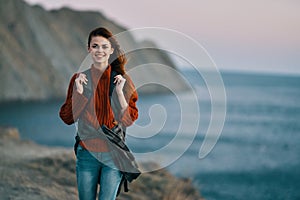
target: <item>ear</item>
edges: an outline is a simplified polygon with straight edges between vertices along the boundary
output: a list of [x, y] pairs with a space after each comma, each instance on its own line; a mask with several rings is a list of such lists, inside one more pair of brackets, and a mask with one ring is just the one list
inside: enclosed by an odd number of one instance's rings
[[91, 51], [91, 49], [88, 45], [87, 50], [89, 54]]
[[111, 48], [111, 53], [109, 54], [113, 54], [114, 50], [115, 49]]

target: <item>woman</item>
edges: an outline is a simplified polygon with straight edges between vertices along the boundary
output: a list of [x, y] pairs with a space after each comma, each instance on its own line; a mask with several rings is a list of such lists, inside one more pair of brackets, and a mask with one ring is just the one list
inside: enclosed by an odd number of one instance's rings
[[[136, 104], [138, 97], [133, 84], [129, 76], [125, 74], [125, 66], [126, 60], [125, 56], [122, 52], [118, 43], [110, 31], [104, 28], [98, 28], [90, 32], [88, 39], [88, 51], [94, 62], [89, 70], [90, 76], [89, 78], [86, 73], [77, 73], [71, 78], [66, 99], [60, 110], [60, 118], [68, 125], [78, 122], [78, 134], [80, 141], [76, 152], [77, 156], [76, 165], [76, 170], [78, 190], [80, 200], [96, 200], [98, 184], [100, 185], [98, 199], [103, 200], [115, 200], [119, 184], [122, 178], [122, 174], [116, 167], [109, 148], [108, 141], [98, 135], [97, 131], [103, 124], [112, 129], [118, 123], [125, 127], [130, 126], [138, 118], [138, 111]], [[87, 86], [88, 82], [93, 87], [92, 92], [88, 92]], [[114, 92], [111, 98], [110, 97], [112, 82], [114, 85]], [[113, 72], [117, 75], [111, 76]], [[116, 105], [113, 109], [111, 105]]]

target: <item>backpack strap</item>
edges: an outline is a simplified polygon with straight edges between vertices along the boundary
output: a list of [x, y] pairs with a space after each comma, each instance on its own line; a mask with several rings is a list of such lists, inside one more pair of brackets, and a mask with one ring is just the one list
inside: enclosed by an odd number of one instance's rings
[[125, 179], [124, 174], [119, 185], [117, 193], [117, 195], [118, 197], [121, 192], [122, 184], [124, 188], [124, 192], [128, 192], [129, 190], [128, 185], [128, 181]]
[[84, 83], [83, 85], [84, 89], [83, 91], [83, 95], [89, 99], [90, 100], [93, 93], [92, 82], [91, 70], [90, 68], [86, 70], [82, 72], [82, 73], [86, 75], [87, 81], [88, 79], [86, 86]]
[[110, 102], [111, 100], [112, 94], [115, 87], [114, 81], [114, 77], [118, 75], [119, 75], [119, 73], [113, 70], [111, 70], [110, 79], [110, 87], [109, 92]]

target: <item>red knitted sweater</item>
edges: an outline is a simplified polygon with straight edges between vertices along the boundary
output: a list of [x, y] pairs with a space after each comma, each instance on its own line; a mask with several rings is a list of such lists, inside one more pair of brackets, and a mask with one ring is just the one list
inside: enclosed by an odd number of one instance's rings
[[[124, 76], [126, 79], [126, 83], [123, 90], [126, 99], [128, 103], [127, 109], [122, 113], [117, 116], [114, 116], [110, 103], [109, 93], [110, 79], [111, 68], [109, 65], [102, 75], [99, 70], [91, 66], [91, 74], [92, 80], [87, 80], [92, 82], [92, 87], [97, 89], [94, 89], [94, 94], [90, 100], [82, 94], [79, 94], [76, 89], [75, 80], [78, 75], [77, 73], [72, 76], [68, 89], [67, 96], [65, 101], [63, 105], [61, 106], [59, 114], [62, 120], [67, 124], [73, 124], [80, 117], [81, 120], [83, 120], [93, 126], [97, 129], [104, 124], [110, 128], [114, 127], [114, 122], [117, 121], [121, 122], [125, 126], [130, 126], [138, 117], [138, 110], [136, 106], [136, 102], [138, 98], [137, 92], [135, 91], [134, 86], [131, 80], [128, 76]], [[104, 152], [108, 151], [105, 141], [98, 138], [86, 140], [81, 142], [81, 145], [87, 149], [94, 152]]]

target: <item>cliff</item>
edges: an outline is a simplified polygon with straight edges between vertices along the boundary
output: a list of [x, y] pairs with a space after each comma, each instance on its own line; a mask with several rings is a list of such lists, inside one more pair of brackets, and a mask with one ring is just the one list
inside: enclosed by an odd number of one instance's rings
[[[29, 141], [24, 141], [19, 138], [18, 130], [14, 128], [0, 128], [0, 154], [1, 158], [0, 173], [0, 195], [2, 200], [11, 199], [49, 200], [61, 199], [70, 200], [77, 199], [77, 195], [75, 171], [75, 158], [72, 149], [56, 148], [52, 148], [41, 146]], [[127, 200], [151, 200], [156, 199], [169, 200], [197, 200], [202, 199], [197, 189], [193, 187], [190, 180], [178, 179], [173, 176], [165, 170], [161, 170], [151, 173], [144, 173], [130, 185], [130, 193], [121, 193], [118, 199]], [[150, 164], [144, 164], [145, 167]]]
[[[116, 34], [125, 31], [126, 28], [114, 22], [107, 18], [99, 12], [81, 12], [72, 10], [68, 8], [63, 8], [59, 10], [46, 11], [41, 6], [31, 6], [20, 0], [0, 0], [0, 21], [1, 25], [0, 32], [0, 72], [2, 85], [0, 83], [0, 101], [17, 100], [50, 99], [48, 98], [61, 98], [65, 96], [68, 83], [72, 74], [78, 70], [81, 63], [87, 55], [86, 45], [88, 33], [93, 29], [100, 26], [106, 27]], [[128, 70], [132, 67], [151, 62], [159, 63], [175, 68], [174, 64], [165, 52], [153, 49], [147, 50], [137, 50], [131, 58], [126, 66]], [[149, 66], [144, 68], [137, 78], [141, 80], [145, 79], [155, 81], [162, 79], [170, 79], [175, 88], [179, 90], [186, 89], [185, 83], [175, 74], [169, 73], [161, 74], [158, 70], [154, 70]], [[152, 86], [139, 88], [140, 92], [163, 92], [165, 89], [154, 84]], [[126, 44], [133, 47], [139, 47], [143, 41], [136, 41], [131, 34], [126, 37]], [[154, 43], [152, 47], [157, 47]]]

